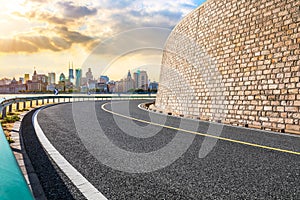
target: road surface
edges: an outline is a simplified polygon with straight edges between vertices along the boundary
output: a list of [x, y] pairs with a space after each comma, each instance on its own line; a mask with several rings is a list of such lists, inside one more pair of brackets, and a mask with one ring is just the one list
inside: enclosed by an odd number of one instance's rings
[[[38, 113], [38, 122], [50, 142], [72, 166], [108, 199], [300, 199], [300, 137], [230, 126], [224, 126], [158, 114], [148, 112], [139, 108], [139, 104], [146, 101], [136, 100], [137, 101], [105, 102], [82, 102], [61, 104], [48, 107]], [[46, 154], [42, 149], [39, 144], [33, 130], [29, 127], [23, 134], [26, 149], [29, 150], [29, 157], [37, 161], [33, 164], [42, 180], [41, 183], [44, 188], [46, 196], [50, 199], [86, 199], [81, 193], [59, 169], [53, 161], [45, 158]], [[24, 120], [23, 125], [28, 127], [32, 116], [32, 112]], [[48, 176], [56, 181], [48, 181]]]

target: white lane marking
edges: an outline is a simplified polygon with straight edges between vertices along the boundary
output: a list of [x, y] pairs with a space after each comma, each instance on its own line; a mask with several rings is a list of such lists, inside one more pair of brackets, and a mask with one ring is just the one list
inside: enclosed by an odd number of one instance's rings
[[46, 107], [43, 107], [35, 112], [33, 116], [32, 123], [33, 123], [36, 134], [43, 147], [49, 155], [63, 172], [88, 200], [107, 200], [107, 198], [100, 192], [85, 178], [60, 154], [50, 142], [44, 134], [39, 124], [38, 125], [37, 117], [38, 113]]

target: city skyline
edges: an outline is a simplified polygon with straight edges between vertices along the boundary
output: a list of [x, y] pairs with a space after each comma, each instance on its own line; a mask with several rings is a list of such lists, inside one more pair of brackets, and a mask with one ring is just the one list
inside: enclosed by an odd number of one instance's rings
[[[104, 75], [98, 76], [94, 76], [91, 68], [88, 68], [87, 71], [82, 71], [84, 70], [78, 68], [74, 69], [73, 63], [69, 62], [68, 74], [61, 73], [57, 74], [53, 71], [46, 74], [38, 73], [35, 68], [32, 75], [28, 73], [24, 74], [24, 76], [17, 79], [14, 76], [12, 79], [4, 78], [0, 79], [0, 94], [13, 93], [48, 93], [54, 91], [58, 91], [70, 93], [75, 92], [80, 92], [113, 93], [115, 92], [120, 93], [148, 91], [151, 92], [157, 91], [158, 86], [158, 82], [154, 81], [150, 82], [150, 79], [148, 77], [147, 71], [143, 70], [137, 70], [133, 71], [133, 77], [129, 69], [126, 77], [116, 80], [111, 80], [108, 76]], [[59, 76], [58, 80], [55, 76]]]
[[[123, 75], [127, 70], [127, 66], [132, 66], [131, 69], [140, 66], [150, 65], [158, 72], [161, 59], [161, 50], [144, 51], [142, 50], [130, 52], [125, 55], [119, 53], [118, 48], [113, 48], [116, 44], [112, 43], [107, 47], [105, 42], [128, 33], [128, 31], [143, 27], [157, 27], [162, 28], [163, 34], [156, 32], [151, 34], [147, 30], [148, 35], [142, 34], [135, 39], [134, 43], [144, 42], [146, 47], [156, 43], [156, 46], [162, 47], [169, 33], [180, 19], [202, 3], [204, 0], [174, 1], [117, 1], [111, 2], [99, 0], [97, 1], [92, 0], [79, 3], [70, 1], [56, 1], [18, 0], [9, 2], [2, 2], [0, 10], [1, 21], [2, 27], [0, 35], [0, 55], [1, 77], [19, 77], [28, 71], [32, 71], [35, 66], [42, 73], [46, 73], [49, 68], [66, 73], [65, 68], [69, 60], [73, 60], [77, 68], [87, 68], [92, 66], [94, 71], [107, 72], [106, 74], [115, 79]], [[89, 59], [93, 49], [100, 45], [101, 51], [96, 53], [97, 59]], [[123, 40], [122, 46], [134, 46], [131, 40]], [[151, 78], [158, 80], [159, 72]], [[105, 48], [101, 48], [104, 44]]]
[[[82, 74], [83, 73], [87, 72], [92, 69], [91, 67], [82, 69], [83, 68], [74, 67], [73, 63], [69, 61], [69, 65], [64, 71], [60, 71], [58, 72], [52, 70], [43, 72], [43, 73], [39, 71], [37, 67], [33, 67], [33, 70], [30, 72], [28, 71], [23, 74], [24, 75], [8, 77], [10, 76], [1, 76], [0, 79], [1, 81], [8, 80], [9, 80], [9, 82], [14, 79], [18, 80], [22, 78], [25, 83], [28, 80], [32, 80], [32, 74], [36, 71], [40, 73], [38, 74], [43, 74], [47, 76], [51, 76], [51, 81], [52, 83], [54, 79], [56, 84], [58, 81], [59, 83], [60, 75], [63, 74], [68, 78], [69, 78], [69, 70], [72, 69], [73, 71], [73, 75], [77, 76], [76, 75], [76, 70], [80, 70]], [[115, 81], [121, 80], [122, 79], [127, 76], [128, 69], [129, 70], [134, 72], [141, 71], [148, 71], [144, 68], [146, 67], [141, 67], [133, 68], [127, 67], [126, 69], [126, 73], [118, 75], [119, 76], [110, 76], [106, 74], [101, 74], [93, 72], [94, 73], [94, 77], [95, 79], [99, 78], [103, 76], [114, 77], [118, 77], [116, 78], [110, 78], [110, 80]], [[152, 74], [148, 75], [150, 80], [157, 82], [160, 81], [153, 78], [151, 80], [151, 77], [155, 77]], [[76, 81], [76, 77], [73, 77], [74, 81]]]

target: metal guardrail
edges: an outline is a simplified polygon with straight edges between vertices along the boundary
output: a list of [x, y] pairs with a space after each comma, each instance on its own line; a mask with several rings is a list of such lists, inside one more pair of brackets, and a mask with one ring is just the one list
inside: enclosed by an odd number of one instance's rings
[[[0, 123], [0, 196], [1, 200], [20, 200], [18, 199], [26, 200], [30, 200], [34, 199], [25, 179], [7, 141], [2, 128], [2, 126]], [[152, 95], [128, 96], [62, 96], [41, 96], [23, 97], [19, 97], [7, 99], [3, 99], [0, 102], [0, 110], [2, 113], [2, 118], [6, 117], [7, 114], [7, 106], [9, 111], [8, 112], [12, 112], [13, 108], [12, 105], [16, 103], [16, 107], [17, 111], [20, 107], [20, 103], [24, 103], [23, 108], [26, 107], [26, 102], [30, 102], [30, 107], [34, 106], [32, 105], [35, 100], [37, 105], [39, 100], [42, 100], [42, 104], [48, 103], [71, 102], [91, 100], [97, 101], [100, 100], [119, 100], [142, 99], [154, 99], [157, 97]]]
[[85, 96], [63, 96], [57, 95], [59, 96], [55, 96], [51, 95], [53, 96], [41, 96], [23, 97], [19, 97], [3, 100], [0, 103], [0, 110], [2, 113], [2, 118], [6, 117], [7, 113], [7, 109], [6, 109], [8, 106], [8, 112], [12, 112], [12, 104], [16, 104], [17, 111], [19, 108], [21, 103], [24, 103], [23, 107], [26, 107], [25, 103], [29, 101], [30, 103], [30, 107], [33, 107], [33, 101], [39, 102], [37, 101], [42, 100], [42, 104], [45, 104], [45, 99], [47, 104], [48, 103], [52, 103], [81, 101], [92, 100], [98, 101], [99, 100], [115, 100], [136, 99], [155, 99], [157, 95], [136, 95], [128, 96], [130, 95], [118, 96], [113, 96], [115, 95], [107, 96], [91, 96], [93, 95]]

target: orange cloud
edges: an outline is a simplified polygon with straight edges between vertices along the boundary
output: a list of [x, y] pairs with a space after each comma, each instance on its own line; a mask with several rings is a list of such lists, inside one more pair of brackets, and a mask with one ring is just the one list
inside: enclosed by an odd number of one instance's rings
[[15, 38], [13, 39], [0, 39], [0, 52], [10, 53], [23, 52], [31, 53], [39, 51], [38, 50], [38, 48], [34, 45], [28, 42], [19, 40]]
[[[4, 38], [0, 39], [0, 52], [7, 53], [16, 53], [20, 52], [27, 53], [33, 53], [45, 50], [53, 51], [54, 52], [66, 50], [71, 48], [73, 44], [79, 44], [88, 50], [90, 50], [90, 46], [97, 40], [92, 37], [84, 35], [76, 31], [71, 31], [65, 27], [57, 27], [45, 34], [45, 31], [46, 30], [39, 30], [40, 34], [44, 34], [44, 35], [39, 35], [20, 34], [17, 36], [11, 39]], [[55, 36], [46, 36], [45, 35], [53, 35]]]
[[31, 11], [24, 14], [23, 14], [19, 12], [13, 12], [12, 14], [19, 17], [24, 17], [24, 18], [32, 20], [32, 19], [37, 20], [43, 22], [47, 22], [50, 24], [51, 24], [58, 25], [56, 24], [62, 25], [66, 25], [70, 23], [74, 23], [75, 21], [72, 19], [68, 18], [64, 18], [58, 17], [53, 14], [47, 13], [45, 12]]

